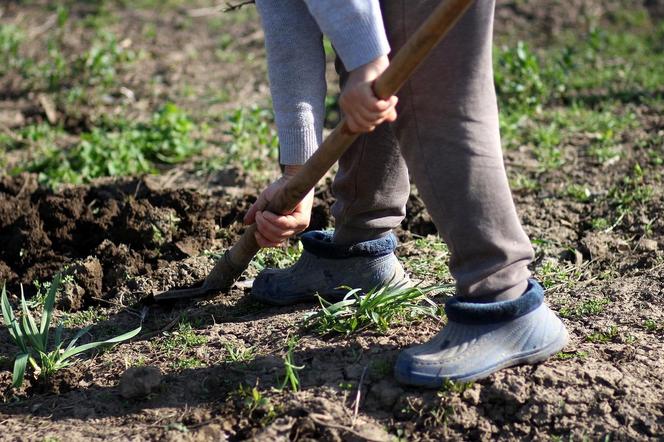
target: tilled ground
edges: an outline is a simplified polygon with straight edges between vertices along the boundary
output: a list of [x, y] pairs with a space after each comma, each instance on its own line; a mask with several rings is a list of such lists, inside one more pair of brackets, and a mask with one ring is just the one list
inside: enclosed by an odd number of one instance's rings
[[[400, 349], [431, 338], [445, 323], [431, 319], [393, 325], [387, 333], [364, 331], [349, 337], [319, 336], [301, 326], [302, 317], [316, 305], [274, 308], [251, 301], [246, 282], [215, 298], [186, 303], [154, 304], [151, 294], [204, 277], [221, 251], [233, 244], [242, 230], [241, 219], [254, 198], [256, 186], [239, 178], [229, 186], [178, 173], [181, 180], [156, 177], [101, 181], [53, 190], [38, 185], [36, 176], [0, 177], [0, 280], [5, 280], [15, 306], [21, 283], [29, 296], [35, 294], [34, 280], [45, 282], [62, 269], [68, 276], [55, 318], [66, 320], [68, 335], [84, 325], [96, 324], [84, 339], [102, 339], [134, 328], [145, 315], [142, 333], [132, 341], [84, 358], [46, 382], [30, 376], [18, 392], [9, 388], [15, 347], [4, 327], [0, 332], [0, 422], [3, 440], [329, 440], [589, 440], [658, 440], [664, 432], [664, 361], [662, 354], [664, 331], [664, 195], [661, 164], [653, 160], [664, 147], [640, 142], [664, 134], [661, 103], [625, 102], [625, 112], [634, 112], [638, 124], [620, 140], [622, 156], [608, 166], [598, 163], [586, 152], [595, 134], [581, 132], [560, 147], [564, 166], [543, 172], [537, 168], [529, 145], [505, 152], [508, 174], [537, 180], [537, 189], [514, 187], [517, 209], [536, 248], [535, 275], [548, 287], [547, 302], [561, 315], [573, 338], [567, 349], [543, 364], [511, 368], [469, 385], [449, 385], [437, 391], [402, 387], [392, 377], [392, 365]], [[230, 84], [231, 99], [247, 103], [265, 95], [264, 66], [250, 57], [242, 63], [224, 63], [206, 58], [205, 48], [214, 44], [203, 27], [185, 27], [182, 13], [124, 12], [122, 27], [140, 45], [139, 22], [154, 19], [161, 30], [147, 49], [158, 52], [128, 83], [147, 100], [155, 100], [188, 77], [194, 88], [193, 97], [205, 95], [214, 74]], [[605, 5], [594, 0], [560, 6], [557, 2], [498, 2], [496, 29], [503, 36], [516, 32], [552, 34], [584, 17], [601, 17]], [[415, 193], [400, 231], [399, 257], [410, 272], [429, 283], [449, 257], [430, 235], [437, 231]], [[33, 98], [10, 86], [18, 79], [5, 78], [0, 108], [17, 108], [29, 119], [44, 119]], [[281, 389], [288, 338], [300, 336], [294, 355], [301, 382], [300, 392]], [[328, 182], [318, 192], [311, 229], [330, 227], [331, 194]], [[255, 24], [238, 26], [233, 43], [243, 50], [260, 51], [260, 32]], [[120, 381], [128, 367], [157, 367], [164, 377], [143, 368], [144, 383], [156, 382], [148, 394], [127, 394], [127, 389], [141, 389], [141, 382]], [[8, 14], [26, 10], [26, 21], [45, 22], [44, 8], [9, 1]], [[266, 254], [245, 275], [250, 280], [263, 265], [281, 264]], [[201, 58], [184, 64], [189, 44], [200, 45]], [[568, 194], [570, 182], [589, 189], [579, 198]], [[646, 2], [650, 14], [661, 14], [660, 2]], [[193, 99], [187, 104], [201, 113], [210, 110]], [[163, 83], [147, 86], [147, 78], [163, 74]], [[596, 219], [610, 220], [616, 223], [597, 229]], [[74, 127], [88, 120], [70, 117]], [[262, 397], [251, 399], [253, 386]]]

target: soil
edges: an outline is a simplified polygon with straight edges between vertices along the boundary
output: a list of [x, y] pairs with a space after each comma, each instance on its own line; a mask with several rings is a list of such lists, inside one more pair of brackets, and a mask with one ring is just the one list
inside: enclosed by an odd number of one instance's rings
[[[639, 125], [623, 142], [625, 157], [608, 169], [579, 153], [591, 134], [580, 134], [576, 145], [564, 146], [565, 166], [539, 177], [540, 190], [513, 192], [517, 208], [529, 237], [539, 241], [533, 270], [543, 280], [547, 266], [565, 269], [570, 276], [551, 285], [546, 300], [561, 315], [572, 336], [566, 351], [539, 365], [509, 368], [470, 385], [436, 391], [402, 387], [392, 376], [392, 364], [401, 349], [430, 339], [444, 324], [433, 319], [397, 324], [384, 334], [368, 331], [346, 337], [322, 336], [300, 329], [300, 320], [314, 305], [269, 307], [250, 301], [250, 281], [258, 269], [249, 268], [244, 283], [217, 297], [185, 303], [154, 304], [153, 293], [204, 278], [220, 252], [232, 245], [243, 231], [242, 219], [259, 188], [241, 172], [226, 170], [214, 176], [199, 177], [186, 164], [160, 177], [99, 180], [87, 185], [50, 189], [39, 185], [36, 176], [0, 177], [0, 280], [5, 280], [14, 306], [22, 285], [28, 297], [38, 292], [32, 281], [46, 282], [63, 268], [66, 280], [56, 319], [96, 313], [92, 333], [96, 341], [135, 328], [143, 316], [143, 332], [131, 342], [84, 357], [46, 381], [29, 376], [21, 390], [10, 389], [14, 347], [6, 330], [0, 330], [0, 415], [1, 440], [265, 440], [462, 440], [660, 440], [664, 431], [664, 359], [662, 355], [664, 326], [664, 195], [660, 175], [648, 174], [640, 185], [654, 188], [650, 199], [632, 210], [616, 228], [597, 231], [590, 225], [597, 217], [611, 218], [616, 209], [604, 196], [609, 188], [650, 159], [648, 150], [633, 142], [643, 134], [664, 133], [663, 110], [636, 103]], [[251, 103], [267, 95], [264, 66], [250, 58], [240, 63], [222, 63], [203, 55], [215, 36], [203, 26], [184, 26], [188, 12], [182, 8], [162, 14], [118, 7], [120, 27], [137, 43], [142, 22], [154, 19], [161, 31], [146, 47], [164, 56], [150, 58], [130, 84], [147, 102], [168, 96], [166, 85], [141, 93], [151, 77], [162, 71], [167, 86], [189, 79], [195, 96], [204, 95], [215, 71], [229, 84], [230, 102]], [[497, 11], [497, 32], [503, 36], [533, 33], [535, 28], [553, 34], [581, 22], [607, 19], [615, 6], [593, 1], [557, 2], [500, 2]], [[399, 231], [402, 259], [418, 253], [412, 241], [437, 231], [415, 190], [408, 203], [408, 214]], [[32, 97], [15, 88], [17, 80], [1, 79], [0, 108], [20, 109], [21, 121], [45, 119]], [[280, 390], [287, 338], [297, 333], [301, 339], [293, 354], [301, 382], [301, 391]], [[255, 21], [229, 31], [238, 47], [262, 59], [261, 33]], [[329, 180], [317, 191], [311, 229], [331, 227], [330, 206], [333, 200]], [[26, 22], [44, 23], [45, 8], [9, 1], [4, 17], [14, 17], [20, 8]], [[517, 149], [505, 153], [507, 169], [536, 176], [528, 167], [532, 153]], [[593, 194], [590, 204], [566, 197], [563, 190], [570, 179], [588, 184]], [[245, 362], [232, 360], [229, 347], [250, 349], [256, 357]], [[84, 127], [101, 109], [82, 109], [83, 118], [71, 118], [72, 126]], [[196, 345], [183, 343], [181, 323], [189, 324], [200, 341]], [[605, 307], [590, 313], [581, 311], [582, 303], [601, 299]], [[188, 43], [202, 54], [195, 62], [183, 63]], [[254, 385], [267, 401], [250, 402]], [[193, 113], [212, 110], [192, 101], [188, 103]], [[661, 2], [646, 1], [647, 10], [661, 11]], [[72, 325], [64, 332], [69, 336], [80, 327]], [[607, 340], [590, 338], [608, 332]]]

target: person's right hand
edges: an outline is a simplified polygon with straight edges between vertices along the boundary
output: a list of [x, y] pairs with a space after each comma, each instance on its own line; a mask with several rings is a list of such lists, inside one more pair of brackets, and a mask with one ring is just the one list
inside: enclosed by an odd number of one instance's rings
[[382, 56], [349, 72], [348, 78], [340, 96], [339, 105], [345, 116], [349, 129], [357, 133], [374, 131], [375, 127], [384, 122], [393, 122], [397, 119], [396, 106], [398, 98], [393, 96], [386, 100], [379, 99], [374, 94], [372, 86], [374, 81], [389, 65], [388, 56]]
[[243, 220], [245, 225], [257, 224], [257, 229], [255, 236], [258, 245], [263, 248], [280, 246], [290, 237], [305, 230], [310, 222], [314, 196], [313, 188], [291, 213], [285, 215], [275, 214], [265, 210], [271, 200], [276, 194], [296, 172], [301, 166], [287, 166], [283, 176], [275, 181], [262, 191], [257, 200], [250, 208]]

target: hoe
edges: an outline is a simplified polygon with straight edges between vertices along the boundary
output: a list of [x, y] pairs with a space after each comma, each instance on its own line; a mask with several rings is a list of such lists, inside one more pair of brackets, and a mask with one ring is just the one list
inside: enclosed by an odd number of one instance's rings
[[[390, 65], [374, 83], [373, 88], [375, 95], [383, 100], [395, 94], [434, 47], [453, 27], [472, 3], [472, 0], [446, 0], [440, 4], [391, 61]], [[346, 121], [343, 118], [299, 172], [291, 178], [266, 208], [269, 212], [286, 214], [292, 212], [297, 205], [342, 155], [359, 135], [348, 128]], [[206, 279], [192, 287], [169, 290], [154, 296], [156, 301], [175, 300], [208, 296], [229, 290], [260, 249], [254, 235], [256, 228], [255, 224], [247, 228], [238, 242], [219, 259]]]

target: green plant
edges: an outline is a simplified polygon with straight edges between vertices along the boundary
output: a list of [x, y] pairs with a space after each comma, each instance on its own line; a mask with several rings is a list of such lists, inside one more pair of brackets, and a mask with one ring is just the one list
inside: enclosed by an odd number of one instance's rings
[[300, 384], [298, 371], [303, 369], [305, 366], [297, 366], [294, 362], [293, 351], [299, 342], [299, 338], [295, 336], [289, 336], [286, 342], [287, 346], [286, 353], [284, 357], [284, 377], [279, 389], [284, 390], [288, 384], [292, 391], [299, 391]]
[[564, 352], [560, 351], [562, 352], [560, 352], [556, 354], [556, 358], [560, 360], [583, 359], [587, 357], [588, 353], [584, 351]]
[[426, 295], [448, 287], [446, 286], [433, 286], [425, 288], [411, 287], [397, 284], [377, 287], [362, 295], [360, 289], [350, 289], [341, 301], [335, 303], [331, 303], [319, 297], [321, 309], [305, 316], [304, 321], [305, 327], [315, 329], [318, 333], [323, 334], [334, 332], [346, 335], [371, 327], [375, 327], [382, 332], [386, 332], [394, 321], [399, 318], [412, 320], [427, 316], [439, 319], [437, 305]]
[[600, 331], [596, 331], [587, 336], [586, 339], [590, 342], [604, 344], [616, 340], [619, 334], [619, 330], [616, 326], [612, 325]]
[[45, 148], [40, 158], [24, 167], [29, 171], [39, 173], [41, 181], [52, 185], [64, 182], [71, 183], [82, 183], [101, 176], [122, 176], [157, 172], [156, 164], [173, 164], [183, 161], [201, 150], [202, 144], [190, 137], [195, 128], [193, 121], [174, 104], [168, 103], [157, 112], [148, 123], [128, 123], [123, 121], [117, 122], [115, 128], [95, 128], [90, 132], [81, 135], [81, 142], [66, 151], [51, 145]]
[[13, 373], [12, 386], [18, 388], [22, 385], [28, 363], [44, 378], [48, 378], [57, 371], [73, 363], [73, 357], [83, 352], [105, 346], [111, 345], [131, 339], [141, 331], [141, 326], [129, 332], [107, 340], [76, 346], [76, 342], [90, 330], [91, 326], [85, 327], [77, 332], [66, 347], [62, 349], [64, 343], [63, 338], [64, 324], [60, 323], [55, 330], [52, 347], [49, 351], [50, 335], [50, 327], [54, 309], [56, 296], [60, 283], [60, 275], [57, 275], [51, 283], [48, 293], [45, 298], [39, 326], [29, 308], [22, 291], [21, 296], [21, 313], [20, 320], [16, 317], [9, 302], [4, 285], [0, 301], [4, 322], [14, 343], [19, 347], [20, 351], [15, 359]]
[[494, 78], [499, 99], [501, 105], [508, 108], [522, 110], [527, 112], [537, 109], [547, 100], [547, 88], [542, 78], [539, 61], [535, 55], [523, 41], [519, 41], [515, 47], [502, 47], [497, 52]]
[[207, 343], [207, 338], [204, 336], [197, 335], [189, 321], [183, 319], [179, 322], [177, 330], [173, 332], [164, 332], [165, 339], [162, 344], [163, 349], [169, 352], [176, 351], [176, 350], [183, 351], [193, 347], [199, 346]]
[[251, 264], [251, 265], [258, 273], [266, 268], [285, 268], [294, 264], [299, 258], [303, 249], [301, 242], [297, 241], [294, 245], [289, 245], [285, 247], [271, 248], [267, 248], [261, 249]]
[[266, 425], [273, 421], [277, 417], [276, 409], [269, 399], [265, 397], [258, 388], [258, 386], [250, 387], [243, 384], [240, 384], [234, 395], [242, 401], [244, 410], [249, 417], [259, 417], [261, 425]]
[[23, 32], [16, 26], [8, 24], [3, 24], [0, 28], [0, 60], [3, 60], [0, 64], [0, 74], [4, 74], [13, 69], [21, 66], [22, 62], [21, 58], [19, 56], [19, 49], [24, 37]]
[[559, 315], [564, 318], [593, 316], [602, 313], [605, 306], [609, 305], [611, 301], [605, 298], [594, 298], [580, 302], [575, 305], [562, 307], [559, 311]]
[[274, 116], [272, 110], [255, 106], [249, 109], [241, 108], [233, 112], [228, 118], [231, 127], [225, 133], [231, 137], [231, 141], [227, 146], [227, 155], [225, 163], [238, 162], [242, 165], [243, 169], [249, 171], [259, 171], [265, 168], [265, 165], [277, 160], [279, 143], [276, 132], [273, 128]]
[[253, 347], [246, 347], [234, 344], [230, 342], [223, 343], [227, 353], [227, 359], [232, 362], [245, 362], [253, 360], [255, 357], [255, 351]]

